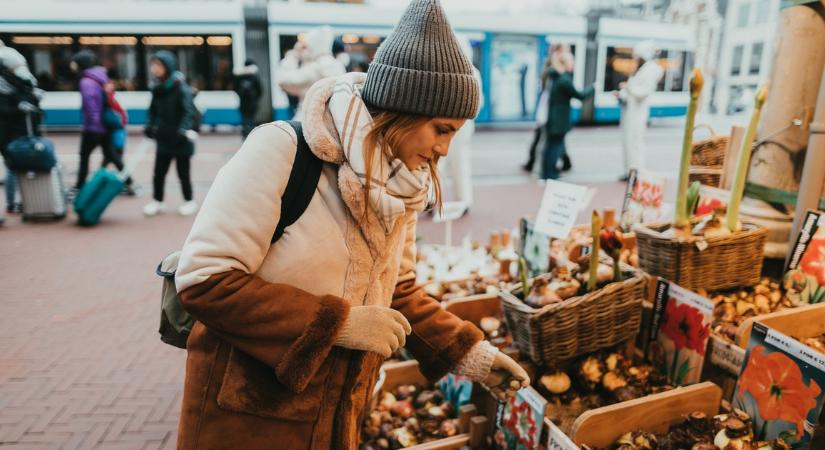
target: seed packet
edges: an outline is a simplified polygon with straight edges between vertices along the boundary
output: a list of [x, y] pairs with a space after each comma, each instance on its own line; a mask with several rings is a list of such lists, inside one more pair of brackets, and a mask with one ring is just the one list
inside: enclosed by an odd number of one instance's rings
[[784, 284], [789, 297], [796, 302], [813, 304], [825, 301], [825, 212], [809, 210], [806, 215], [801, 225], [800, 231], [788, 262], [784, 279]]
[[663, 202], [666, 182], [665, 178], [652, 173], [631, 169], [628, 175], [627, 188], [621, 214], [621, 227], [624, 232], [630, 231], [635, 224], [652, 223], [658, 223], [668, 219], [668, 215], [673, 206]]
[[547, 401], [531, 386], [520, 390], [510, 401], [500, 403], [498, 408], [495, 432], [493, 438], [495, 450], [536, 450], [539, 446]]
[[752, 327], [744, 364], [738, 379], [733, 401], [734, 406], [747, 412], [753, 419], [755, 438], [763, 441], [781, 437], [796, 450], [808, 450], [823, 404], [825, 380], [825, 356], [798, 341], [757, 322]]
[[706, 354], [707, 346], [710, 335], [710, 328], [713, 317], [713, 302], [705, 297], [660, 278], [657, 285], [650, 339], [650, 359], [658, 366], [661, 373], [667, 374], [670, 382], [678, 386], [693, 384], [699, 382]]

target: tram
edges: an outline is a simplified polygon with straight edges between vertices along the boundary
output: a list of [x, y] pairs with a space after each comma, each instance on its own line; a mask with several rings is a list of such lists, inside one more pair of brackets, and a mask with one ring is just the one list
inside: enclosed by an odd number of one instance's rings
[[[118, 98], [128, 111], [132, 125], [144, 123], [152, 83], [148, 68], [148, 57], [157, 49], [167, 49], [178, 55], [182, 72], [199, 92], [195, 103], [204, 114], [204, 125], [239, 124], [238, 100], [232, 89], [232, 69], [251, 55], [270, 82], [263, 99], [261, 120], [290, 118], [289, 98], [275, 84], [280, 59], [310, 29], [327, 24], [347, 46], [351, 59], [350, 70], [363, 70], [402, 13], [402, 9], [359, 4], [271, 2], [263, 9], [245, 8], [240, 1], [165, 2], [84, 0], [68, 1], [46, 0], [19, 4], [0, 17], [0, 40], [22, 52], [47, 95], [42, 105], [46, 113], [44, 123], [48, 126], [72, 127], [80, 125], [80, 98], [69, 65], [72, 55], [84, 47], [95, 51], [118, 88]], [[580, 87], [593, 84], [597, 95], [583, 103], [574, 100], [573, 119], [583, 123], [613, 123], [619, 120], [620, 108], [614, 92], [635, 68], [631, 55], [634, 44], [652, 38], [659, 46], [659, 61], [665, 69], [665, 76], [651, 100], [651, 117], [684, 115], [688, 97], [687, 80], [692, 63], [694, 43], [688, 26], [609, 18], [592, 19], [544, 14], [496, 14], [455, 11], [446, 6], [452, 25], [461, 38], [469, 40], [473, 50], [473, 64], [481, 71], [484, 102], [476, 122], [491, 125], [532, 123], [540, 91], [539, 77], [551, 44], [568, 44], [575, 55], [574, 83]]]

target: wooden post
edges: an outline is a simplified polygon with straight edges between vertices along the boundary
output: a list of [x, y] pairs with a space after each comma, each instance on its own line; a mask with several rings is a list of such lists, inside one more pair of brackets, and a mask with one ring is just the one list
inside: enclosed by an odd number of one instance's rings
[[486, 439], [488, 432], [489, 420], [483, 416], [477, 416], [470, 419], [470, 439], [469, 444], [472, 449], [483, 448], [486, 444]]
[[[810, 125], [810, 133], [806, 155], [794, 217], [793, 226], [791, 236], [791, 243], [795, 240], [802, 222], [808, 209], [819, 209], [820, 198], [825, 195], [825, 70], [823, 70], [814, 120]], [[791, 252], [787, 252], [789, 258]]]
[[803, 119], [803, 126], [793, 126], [774, 136], [754, 152], [747, 181], [768, 187], [794, 192], [799, 190], [799, 180], [795, 178], [794, 156], [805, 149], [808, 139], [807, 117], [815, 107], [825, 56], [825, 22], [813, 8], [803, 5], [797, 5], [782, 9], [775, 47], [771, 78], [771, 95], [767, 101], [757, 134], [757, 141], [786, 127], [795, 119]]
[[469, 433], [470, 427], [470, 422], [471, 418], [476, 416], [478, 412], [476, 406], [472, 404], [464, 404], [459, 409], [459, 431], [462, 433]]

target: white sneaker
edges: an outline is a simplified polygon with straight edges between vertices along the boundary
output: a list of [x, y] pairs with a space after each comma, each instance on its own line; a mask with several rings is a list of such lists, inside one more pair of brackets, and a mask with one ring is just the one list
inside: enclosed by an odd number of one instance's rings
[[154, 200], [143, 207], [143, 212], [145, 215], [150, 217], [155, 216], [165, 211], [165, 205], [161, 202], [156, 201], [158, 200]]
[[199, 207], [198, 203], [194, 200], [190, 200], [182, 204], [178, 209], [179, 214], [184, 216], [188, 216], [192, 215], [196, 213]]

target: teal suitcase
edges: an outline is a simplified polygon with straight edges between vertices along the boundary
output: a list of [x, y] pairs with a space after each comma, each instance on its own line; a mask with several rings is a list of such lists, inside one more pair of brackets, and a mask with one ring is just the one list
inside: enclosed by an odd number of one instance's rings
[[119, 173], [108, 169], [99, 169], [77, 194], [73, 206], [78, 219], [79, 224], [86, 226], [93, 226], [98, 224], [104, 211], [120, 193], [124, 187], [124, 183], [123, 179]]

